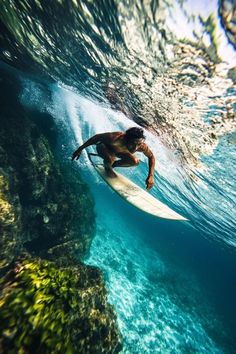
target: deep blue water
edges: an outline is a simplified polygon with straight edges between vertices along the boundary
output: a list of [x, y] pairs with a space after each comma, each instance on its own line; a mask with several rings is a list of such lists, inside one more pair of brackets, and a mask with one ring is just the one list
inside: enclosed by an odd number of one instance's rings
[[[189, 222], [178, 222], [158, 219], [143, 213], [125, 202], [104, 183], [92, 168], [84, 151], [79, 162], [73, 162], [89, 185], [94, 196], [96, 212], [96, 233], [86, 263], [98, 266], [104, 271], [110, 302], [114, 305], [124, 342], [123, 353], [236, 353], [236, 193], [235, 84], [229, 77], [229, 72], [236, 64], [235, 43], [230, 31], [235, 22], [225, 23], [220, 15], [222, 8], [232, 12], [233, 1], [128, 1], [102, 0], [98, 2], [78, 1], [60, 1], [56, 2], [4, 0], [0, 13], [0, 60], [18, 69], [16, 73], [22, 84], [21, 105], [52, 115], [60, 136], [57, 147], [58, 156], [62, 161], [69, 160], [75, 148], [95, 133], [122, 130], [140, 124], [145, 127], [147, 142], [156, 156], [155, 185], [150, 193], [187, 218]], [[143, 188], [147, 173], [147, 160], [140, 154], [141, 163], [137, 168], [121, 169], [123, 173]], [[209, 138], [217, 134], [218, 143], [212, 150]], [[187, 159], [184, 164], [179, 152], [182, 148]], [[197, 158], [202, 162], [196, 168], [191, 162]]]
[[[110, 301], [115, 307], [118, 317], [118, 321], [124, 340], [124, 353], [221, 353], [234, 352], [235, 339], [236, 287], [235, 275], [236, 261], [234, 248], [222, 241], [226, 227], [219, 219], [234, 218], [235, 211], [232, 206], [227, 209], [235, 195], [224, 194], [224, 188], [230, 188], [234, 171], [233, 169], [224, 174], [224, 169], [217, 168], [214, 159], [220, 160], [218, 154], [223, 158], [228, 145], [227, 139], [223, 139], [213, 154], [204, 161], [210, 168], [205, 178], [194, 182], [190, 180], [172, 152], [163, 146], [160, 141], [147, 132], [147, 140], [157, 157], [156, 176], [156, 184], [151, 193], [188, 218], [188, 222], [169, 221], [156, 218], [142, 212], [127, 203], [108, 187], [97, 174], [90, 164], [85, 151], [77, 164], [83, 178], [88, 182], [96, 202], [96, 234], [86, 263], [98, 266], [103, 270], [108, 288]], [[43, 92], [37, 84], [23, 79], [24, 85], [21, 100], [24, 105], [50, 112], [54, 117], [62, 136], [58, 149], [61, 159], [69, 159], [75, 147], [90, 136], [98, 132], [124, 129], [130, 125], [130, 121], [122, 114], [55, 85], [51, 86], [52, 100], [49, 107], [47, 101], [41, 106]], [[147, 170], [147, 162], [145, 158], [137, 168], [119, 169], [139, 185], [144, 186]], [[226, 231], [234, 239], [232, 223]], [[235, 145], [230, 145], [230, 152], [235, 159]], [[224, 178], [225, 184], [217, 184], [220, 178]], [[225, 208], [225, 214], [221, 214], [221, 208]]]

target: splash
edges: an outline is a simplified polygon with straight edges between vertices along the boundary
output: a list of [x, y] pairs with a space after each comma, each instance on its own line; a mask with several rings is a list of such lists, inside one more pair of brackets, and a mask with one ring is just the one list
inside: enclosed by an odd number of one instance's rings
[[222, 136], [233, 132], [236, 128], [235, 109], [236, 95], [234, 73], [236, 62], [236, 56], [232, 46], [228, 42], [228, 38], [232, 41], [234, 8], [231, 1], [213, 1], [209, 3], [188, 1], [135, 1], [131, 2], [114, 0], [97, 2], [77, 1], [57, 1], [49, 4], [45, 1], [13, 1], [9, 2], [4, 0], [0, 15], [2, 22], [1, 40], [2, 48], [0, 58], [10, 64], [41, 75], [45, 75], [72, 87], [83, 95], [111, 105], [114, 108], [124, 113], [127, 117], [144, 126], [157, 136], [161, 137], [163, 143], [171, 147], [189, 164], [199, 166], [200, 156], [212, 154]]

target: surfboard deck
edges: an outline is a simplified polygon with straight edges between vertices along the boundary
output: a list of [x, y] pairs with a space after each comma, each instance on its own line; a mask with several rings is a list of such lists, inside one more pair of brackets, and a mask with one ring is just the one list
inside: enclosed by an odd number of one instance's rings
[[117, 177], [112, 178], [107, 176], [103, 164], [95, 162], [92, 156], [96, 156], [96, 154], [88, 154], [93, 166], [98, 173], [109, 186], [124, 199], [129, 203], [136, 207], [144, 212], [160, 218], [175, 220], [188, 220], [182, 216], [154, 197], [146, 191], [137, 185], [126, 177], [116, 171], [115, 172]]

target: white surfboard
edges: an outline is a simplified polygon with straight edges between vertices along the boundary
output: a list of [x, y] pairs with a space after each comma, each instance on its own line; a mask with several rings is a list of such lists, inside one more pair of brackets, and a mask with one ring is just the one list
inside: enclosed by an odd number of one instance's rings
[[89, 158], [93, 165], [96, 170], [108, 185], [124, 199], [131, 204], [137, 208], [147, 213], [160, 218], [176, 220], [188, 220], [179, 214], [174, 211], [166, 205], [141, 188], [126, 177], [116, 171], [115, 172], [117, 177], [112, 178], [107, 176], [103, 164], [95, 163], [91, 156], [96, 154], [89, 154]]

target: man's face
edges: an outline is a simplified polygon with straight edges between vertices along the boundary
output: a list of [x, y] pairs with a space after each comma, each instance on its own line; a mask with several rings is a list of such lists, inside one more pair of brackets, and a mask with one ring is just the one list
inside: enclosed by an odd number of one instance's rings
[[144, 142], [145, 139], [143, 138], [134, 138], [136, 139], [132, 138], [134, 139], [129, 139], [126, 143], [126, 145], [131, 153], [134, 153], [137, 147], [143, 142]]

